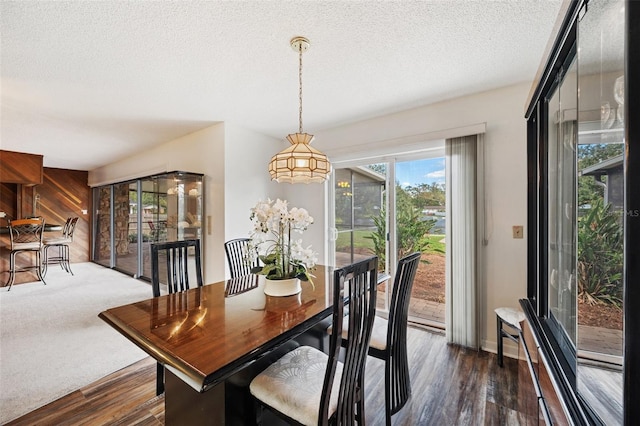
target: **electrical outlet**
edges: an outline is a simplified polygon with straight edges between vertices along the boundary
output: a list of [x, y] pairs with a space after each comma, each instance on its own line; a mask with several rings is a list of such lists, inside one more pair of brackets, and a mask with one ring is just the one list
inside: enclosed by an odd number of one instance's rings
[[517, 225], [512, 227], [513, 237], [515, 239], [522, 239], [523, 237], [523, 226], [519, 225]]
[[4, 212], [0, 212], [0, 218], [4, 218], [6, 217], [6, 213]]

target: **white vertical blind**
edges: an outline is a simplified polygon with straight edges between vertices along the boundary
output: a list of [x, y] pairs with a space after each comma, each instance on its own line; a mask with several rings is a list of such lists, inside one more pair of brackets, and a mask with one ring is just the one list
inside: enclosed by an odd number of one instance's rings
[[474, 348], [478, 348], [477, 269], [477, 224], [478, 212], [477, 205], [478, 167], [477, 163], [479, 134], [459, 138], [447, 139], [445, 143], [447, 185], [446, 198], [446, 263], [445, 310], [446, 334], [448, 342]]

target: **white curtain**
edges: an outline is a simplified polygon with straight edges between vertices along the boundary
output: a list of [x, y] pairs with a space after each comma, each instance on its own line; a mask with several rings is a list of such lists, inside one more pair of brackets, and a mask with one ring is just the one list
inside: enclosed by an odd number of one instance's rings
[[482, 179], [478, 179], [479, 162], [482, 152], [482, 134], [458, 138], [447, 139], [445, 145], [447, 179], [446, 184], [446, 267], [445, 308], [446, 336], [448, 342], [474, 348], [479, 348], [478, 327], [479, 323], [477, 303], [478, 285], [478, 254], [479, 250], [478, 225], [482, 209], [478, 209], [478, 188], [482, 188]]

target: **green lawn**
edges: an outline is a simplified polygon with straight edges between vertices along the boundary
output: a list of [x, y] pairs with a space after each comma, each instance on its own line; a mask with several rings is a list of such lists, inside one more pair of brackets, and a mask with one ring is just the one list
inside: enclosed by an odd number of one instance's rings
[[[371, 235], [373, 231], [363, 231], [356, 231], [353, 233], [354, 239], [354, 249], [362, 248], [373, 249], [373, 244], [372, 240], [364, 237]], [[350, 247], [351, 243], [351, 233], [344, 232], [339, 234], [336, 242], [336, 251], [346, 251]]]
[[445, 235], [437, 234], [429, 235], [428, 240], [429, 238], [429, 248], [426, 253], [445, 253], [445, 243], [441, 241], [445, 240]]
[[[353, 233], [354, 239], [354, 249], [369, 249], [373, 250], [373, 243], [371, 239], [365, 237], [369, 236], [373, 231], [360, 230]], [[442, 241], [446, 236], [439, 234], [437, 235], [429, 235], [429, 250], [425, 253], [444, 253], [445, 249], [445, 245]], [[340, 233], [336, 242], [336, 251], [346, 251], [350, 246], [351, 233]]]

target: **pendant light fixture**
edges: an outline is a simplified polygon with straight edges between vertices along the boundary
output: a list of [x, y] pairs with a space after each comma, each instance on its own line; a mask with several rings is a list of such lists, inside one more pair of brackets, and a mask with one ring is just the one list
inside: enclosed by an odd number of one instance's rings
[[315, 136], [303, 132], [302, 119], [302, 55], [311, 45], [305, 37], [294, 37], [290, 42], [292, 49], [299, 53], [299, 133], [289, 134], [286, 138], [291, 145], [272, 157], [269, 166], [269, 171], [272, 179], [280, 183], [284, 182], [293, 183], [323, 183], [332, 169], [327, 156], [310, 145]]

